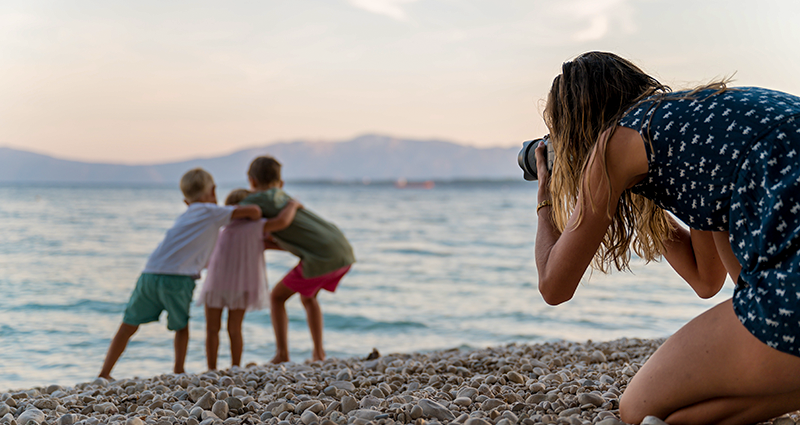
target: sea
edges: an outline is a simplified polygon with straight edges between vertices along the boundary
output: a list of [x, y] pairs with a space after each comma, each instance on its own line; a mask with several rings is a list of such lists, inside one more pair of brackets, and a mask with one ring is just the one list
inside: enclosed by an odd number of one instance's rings
[[[445, 349], [469, 349], [564, 340], [581, 342], [633, 338], [661, 338], [669, 336], [694, 317], [732, 295], [734, 283], [728, 281], [718, 296], [705, 300], [698, 298], [665, 261], [648, 263], [634, 259], [632, 272], [586, 273], [573, 299], [559, 306], [547, 306], [538, 292], [534, 252], [537, 184], [521, 181], [406, 183], [287, 183], [285, 190], [311, 210], [340, 227], [351, 242], [358, 260], [335, 293], [322, 292], [318, 295], [324, 316], [324, 342], [328, 357], [364, 357], [375, 348], [382, 354], [421, 352]], [[57, 384], [68, 387], [95, 379], [111, 339], [119, 325], [129, 296], [147, 258], [185, 207], [180, 191], [173, 185], [157, 186], [46, 184], [5, 184], [0, 184], [0, 392]], [[171, 372], [174, 356], [172, 335], [162, 314], [160, 322], [142, 325], [113, 371], [114, 378], [150, 377]], [[267, 363], [274, 354], [274, 338], [268, 310], [247, 312], [243, 327], [245, 346], [242, 363]], [[302, 305], [296, 296], [287, 302], [291, 361], [308, 361], [312, 346]], [[205, 372], [205, 320], [202, 306], [192, 305], [186, 372]], [[287, 252], [266, 252], [268, 285], [273, 286], [298, 260]], [[219, 367], [230, 366], [229, 345], [222, 326]], [[221, 184], [217, 189], [220, 200], [235, 186]], [[198, 280], [195, 297], [204, 282]]]

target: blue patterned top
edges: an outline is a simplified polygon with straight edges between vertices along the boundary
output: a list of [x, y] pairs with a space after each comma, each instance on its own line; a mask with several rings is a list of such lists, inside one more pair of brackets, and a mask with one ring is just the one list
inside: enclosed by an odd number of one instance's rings
[[[800, 98], [784, 93], [761, 88], [743, 87], [716, 94], [714, 90], [706, 90], [695, 94], [693, 99], [662, 100], [656, 105], [658, 96], [651, 97], [628, 111], [618, 124], [639, 131], [646, 143], [649, 159], [648, 176], [631, 190], [655, 201], [657, 205], [672, 212], [689, 226], [701, 230], [729, 231], [729, 211], [734, 179], [746, 154], [753, 150], [762, 149], [760, 139], [781, 123], [793, 116], [800, 115]], [[676, 92], [678, 96], [687, 92]]]

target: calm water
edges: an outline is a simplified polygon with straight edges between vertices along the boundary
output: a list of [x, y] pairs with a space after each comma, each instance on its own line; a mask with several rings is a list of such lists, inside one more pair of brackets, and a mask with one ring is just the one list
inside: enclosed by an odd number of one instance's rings
[[[694, 316], [731, 295], [734, 286], [729, 281], [719, 296], [709, 300], [699, 300], [665, 263], [635, 266], [633, 274], [595, 275], [579, 287], [575, 299], [557, 308], [546, 305], [538, 295], [533, 251], [536, 228], [535, 208], [536, 184], [512, 183], [439, 184], [431, 190], [370, 186], [290, 184], [285, 189], [314, 211], [338, 225], [350, 239], [359, 260], [335, 294], [321, 292], [320, 299], [324, 314], [326, 350], [331, 357], [365, 356], [374, 347], [385, 353], [476, 347], [555, 340], [605, 340], [623, 337], [661, 337], [669, 335]], [[72, 187], [0, 185], [0, 331], [0, 391], [49, 384], [71, 385], [93, 379], [99, 370], [111, 337], [118, 327], [127, 300], [147, 257], [185, 207], [177, 188], [129, 187]], [[173, 359], [172, 336], [163, 321], [142, 326], [113, 372], [115, 377], [149, 376], [171, 372]], [[244, 363], [268, 361], [274, 353], [274, 339], [267, 310], [246, 315]], [[311, 343], [300, 301], [289, 301], [291, 356], [297, 362], [309, 357]], [[204, 315], [201, 307], [193, 306], [187, 372], [204, 372]], [[271, 286], [297, 262], [290, 254], [271, 251], [267, 255], [268, 278]], [[224, 334], [220, 337], [220, 367], [229, 364], [229, 351]], [[220, 187], [218, 194], [222, 199], [232, 187]]]

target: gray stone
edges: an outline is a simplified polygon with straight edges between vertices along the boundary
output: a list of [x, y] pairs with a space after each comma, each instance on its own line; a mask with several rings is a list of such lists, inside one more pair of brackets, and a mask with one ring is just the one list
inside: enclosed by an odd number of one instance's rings
[[60, 417], [56, 423], [58, 425], [72, 425], [75, 423], [76, 415], [70, 414], [65, 414]]
[[468, 397], [458, 397], [452, 401], [454, 402], [453, 403], [459, 406], [466, 407], [472, 404], [472, 400]]
[[236, 410], [240, 409], [244, 407], [244, 404], [238, 397], [234, 396], [230, 396], [224, 400], [226, 404], [227, 403], [230, 410]]
[[381, 402], [382, 401], [378, 398], [370, 395], [365, 397], [360, 401], [359, 406], [362, 409], [369, 409], [373, 407], [377, 407], [380, 406]]
[[423, 416], [430, 417], [438, 419], [441, 421], [453, 421], [455, 418], [455, 416], [450, 410], [438, 403], [429, 399], [422, 399], [418, 401], [418, 406], [422, 408]]
[[208, 391], [199, 398], [194, 406], [204, 409], [202, 410], [210, 410], [213, 406], [216, 400], [215, 396], [212, 392]]
[[330, 386], [350, 392], [354, 392], [355, 391], [355, 387], [353, 383], [348, 381], [334, 381], [332, 382], [331, 382]]
[[319, 422], [319, 418], [313, 411], [309, 410], [306, 410], [301, 413], [300, 419], [305, 425], [309, 425], [316, 422]]
[[358, 409], [350, 412], [350, 416], [368, 421], [374, 420], [378, 416], [382, 414], [382, 412], [374, 410], [366, 409]]
[[342, 407], [341, 411], [346, 414], [349, 412], [358, 408], [358, 403], [353, 396], [344, 396], [341, 400], [341, 407]]
[[225, 401], [219, 400], [213, 404], [211, 411], [219, 418], [222, 419], [227, 419], [229, 411], [229, 406]]
[[136, 417], [131, 417], [126, 420], [125, 425], [144, 425], [144, 423], [140, 418]]
[[625, 425], [625, 423], [614, 417], [611, 417], [603, 419], [601, 421], [596, 424], [598, 425]]
[[480, 409], [484, 411], [489, 411], [497, 408], [501, 406], [506, 406], [506, 403], [502, 400], [497, 399], [493, 398], [490, 398], [481, 403]]
[[43, 399], [38, 399], [33, 402], [33, 404], [36, 408], [41, 409], [52, 410], [58, 408], [59, 404], [56, 400], [49, 398], [41, 398]]
[[521, 375], [518, 373], [514, 371], [510, 371], [506, 374], [506, 378], [510, 381], [517, 384], [524, 384], [525, 382], [525, 378]]
[[477, 389], [469, 387], [464, 387], [460, 389], [459, 389], [456, 396], [457, 398], [462, 397], [466, 397], [472, 399], [478, 395], [478, 393]]
[[654, 416], [647, 416], [642, 420], [641, 425], [668, 425], [664, 421]]
[[45, 414], [41, 411], [35, 408], [24, 411], [20, 414], [16, 421], [18, 425], [38, 425], [42, 423], [45, 419]]
[[338, 372], [336, 377], [337, 381], [352, 381], [353, 377], [352, 372], [349, 368], [344, 368]]
[[582, 393], [577, 396], [578, 403], [582, 405], [586, 404], [590, 404], [598, 407], [602, 405], [605, 401], [603, 397], [595, 393]]
[[491, 423], [482, 418], [474, 417], [470, 417], [472, 418], [467, 419], [464, 425], [491, 425]]

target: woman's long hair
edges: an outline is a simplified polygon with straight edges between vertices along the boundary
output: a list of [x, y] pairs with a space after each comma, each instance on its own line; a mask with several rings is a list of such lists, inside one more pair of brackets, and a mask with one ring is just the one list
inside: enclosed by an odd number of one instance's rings
[[[555, 153], [554, 169], [549, 183], [553, 199], [553, 216], [557, 229], [563, 232], [570, 215], [576, 206], [581, 190], [591, 191], [599, 183], [584, 181], [584, 175], [589, 166], [590, 158], [599, 159], [610, 188], [610, 177], [605, 159], [606, 143], [597, 144], [600, 134], [609, 128], [613, 129], [626, 111], [640, 101], [652, 95], [670, 93], [672, 89], [660, 83], [629, 61], [611, 53], [601, 52], [588, 52], [562, 65], [562, 73], [554, 79], [544, 112], [545, 121], [550, 131], [550, 137]], [[656, 206], [653, 201], [625, 190], [615, 211], [606, 211], [612, 221], [592, 263], [594, 269], [608, 273], [612, 264], [619, 270], [629, 269], [631, 250], [648, 262], [660, 258], [664, 251], [664, 243], [671, 235], [672, 229], [665, 211]], [[577, 226], [582, 221], [583, 211], [579, 208]]]

